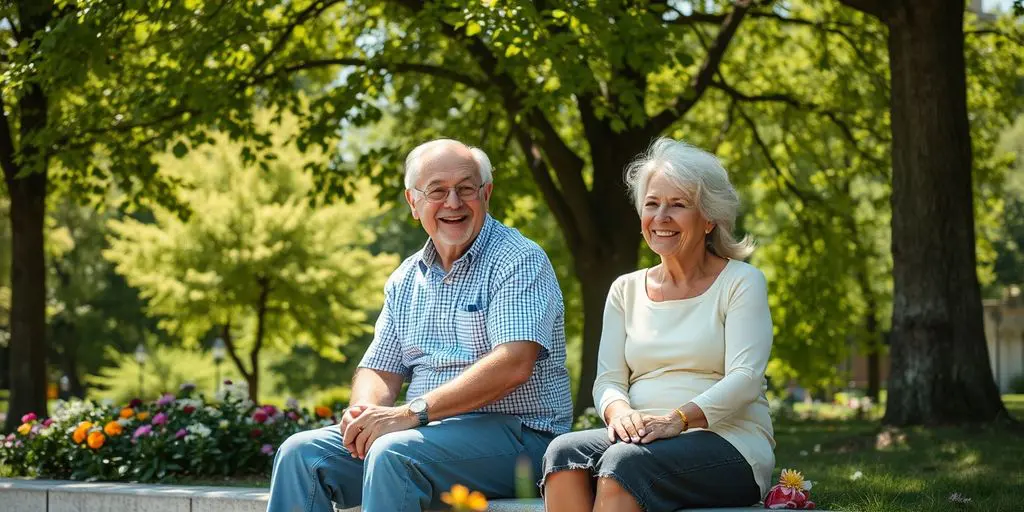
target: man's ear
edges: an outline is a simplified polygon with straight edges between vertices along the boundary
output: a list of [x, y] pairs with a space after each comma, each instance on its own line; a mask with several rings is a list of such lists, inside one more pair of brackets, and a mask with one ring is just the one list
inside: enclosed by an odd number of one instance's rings
[[483, 188], [484, 194], [483, 200], [488, 202], [490, 198], [493, 190], [493, 182], [492, 182], [485, 184]]
[[409, 189], [405, 189], [405, 198], [411, 210], [412, 215], [414, 219], [419, 220], [419, 215], [415, 205], [415, 202], [413, 198], [413, 191]]

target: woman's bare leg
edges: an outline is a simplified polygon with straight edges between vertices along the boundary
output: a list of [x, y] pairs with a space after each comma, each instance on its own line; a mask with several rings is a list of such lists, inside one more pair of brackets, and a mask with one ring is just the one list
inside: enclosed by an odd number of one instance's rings
[[549, 474], [544, 481], [544, 503], [546, 511], [555, 512], [591, 512], [594, 504], [594, 495], [592, 489], [592, 476], [588, 470], [565, 470]]
[[600, 477], [597, 486], [596, 501], [592, 512], [642, 512], [642, 510], [632, 494], [622, 487], [615, 479], [608, 477]]

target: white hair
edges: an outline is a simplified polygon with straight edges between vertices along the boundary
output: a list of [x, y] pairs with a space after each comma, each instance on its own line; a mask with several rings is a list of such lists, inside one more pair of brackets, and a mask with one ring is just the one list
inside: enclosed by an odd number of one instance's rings
[[725, 258], [742, 260], [749, 256], [754, 248], [753, 239], [748, 235], [738, 242], [732, 233], [740, 205], [739, 197], [729, 180], [727, 172], [716, 157], [708, 152], [684, 142], [662, 137], [655, 140], [646, 152], [640, 155], [626, 167], [625, 179], [638, 213], [641, 212], [649, 183], [656, 172], [660, 172], [681, 190], [690, 195], [703, 217], [715, 224], [713, 230], [705, 236], [706, 248], [715, 255]]
[[477, 165], [482, 184], [492, 183], [492, 167], [488, 156], [481, 149], [467, 145], [457, 140], [441, 138], [432, 140], [419, 145], [412, 150], [405, 159], [404, 170], [404, 183], [406, 189], [413, 189], [420, 173], [422, 165], [422, 156], [429, 151], [445, 145], [455, 144], [468, 149]]

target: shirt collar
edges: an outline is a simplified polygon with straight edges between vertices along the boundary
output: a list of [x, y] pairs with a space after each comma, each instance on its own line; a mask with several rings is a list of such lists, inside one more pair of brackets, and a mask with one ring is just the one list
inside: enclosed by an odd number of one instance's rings
[[[460, 258], [456, 260], [455, 264], [465, 260], [467, 265], [479, 259], [485, 248], [489, 237], [494, 228], [492, 225], [498, 222], [489, 214], [485, 214], [485, 220], [480, 232], [475, 239], [467, 251]], [[428, 237], [422, 251], [419, 263], [420, 270], [425, 274], [438, 260], [438, 254], [432, 240]]]

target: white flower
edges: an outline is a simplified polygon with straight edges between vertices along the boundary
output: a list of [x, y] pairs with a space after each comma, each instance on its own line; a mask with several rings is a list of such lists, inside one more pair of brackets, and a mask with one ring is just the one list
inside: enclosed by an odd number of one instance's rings
[[820, 453], [821, 451], [821, 446], [820, 444], [816, 444], [813, 449], [814, 453]]
[[955, 492], [949, 496], [948, 500], [953, 503], [968, 504], [972, 502], [972, 499]]
[[799, 453], [800, 456], [807, 456], [808, 454], [809, 453], [805, 450], [801, 450]]
[[196, 409], [202, 408], [204, 404], [203, 404], [202, 400], [196, 399], [180, 399], [175, 402], [179, 410], [183, 409], [187, 406], [191, 406]]
[[230, 424], [228, 420], [224, 419], [219, 422], [219, 428], [224, 429], [225, 429], [229, 428]]
[[210, 406], [205, 406], [204, 411], [210, 416], [216, 418], [221, 416], [222, 412], [218, 408]]
[[118, 425], [119, 423], [122, 427], [126, 427], [128, 426], [133, 422], [133, 418], [119, 418], [117, 421]]
[[185, 438], [186, 441], [191, 441], [197, 438], [204, 438], [208, 437], [211, 433], [211, 429], [208, 427], [200, 423], [194, 423], [187, 426], [186, 429], [189, 433]]
[[71, 401], [58, 401], [55, 406], [53, 417], [54, 421], [58, 423], [64, 423], [77, 418], [81, 417], [94, 410], [93, 403], [75, 399]]
[[297, 410], [299, 409], [299, 404], [298, 400], [292, 397], [293, 398], [288, 398], [286, 401], [285, 407], [286, 409]]
[[109, 398], [105, 398], [100, 401], [100, 405], [104, 407], [111, 407], [114, 405], [114, 401]]
[[854, 481], [858, 480], [862, 478], [863, 478], [863, 474], [861, 471], [857, 470], [851, 475], [850, 479]]

